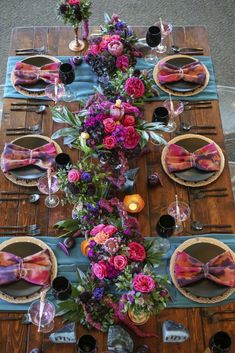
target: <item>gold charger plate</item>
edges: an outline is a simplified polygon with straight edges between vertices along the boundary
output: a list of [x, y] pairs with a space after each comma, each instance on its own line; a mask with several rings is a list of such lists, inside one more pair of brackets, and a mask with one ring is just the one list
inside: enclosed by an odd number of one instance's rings
[[[24, 236], [20, 237], [17, 236], [7, 240], [0, 244], [0, 251], [4, 250], [7, 247], [18, 244], [22, 246], [26, 243], [33, 244], [41, 248], [42, 249], [48, 249], [50, 253], [50, 258], [52, 266], [51, 269], [51, 274], [50, 279], [52, 283], [53, 279], [57, 276], [57, 260], [51, 248], [45, 243], [43, 241], [33, 237], [28, 236]], [[43, 286], [38, 286], [38, 290], [34, 291], [35, 292], [27, 296], [19, 296], [15, 297], [11, 295], [5, 293], [1, 291], [1, 285], [0, 287], [0, 299], [2, 299], [8, 302], [18, 304], [27, 303], [37, 299], [40, 298], [40, 290]], [[48, 287], [47, 291], [51, 288], [49, 287]]]
[[204, 70], [205, 68], [206, 78], [204, 84], [190, 91], [183, 92], [175, 91], [172, 89], [166, 87], [159, 82], [158, 77], [159, 65], [174, 58], [174, 59], [183, 58], [188, 58], [190, 59], [200, 61], [190, 56], [179, 54], [178, 54], [173, 56], [168, 56], [160, 60], [156, 65], [153, 72], [153, 76], [154, 80], [161, 90], [165, 92], [174, 96], [180, 96], [184, 97], [197, 95], [199, 93], [203, 91], [206, 87], [208, 85], [210, 76], [207, 67], [203, 64]]
[[[220, 147], [212, 140], [207, 137], [201, 135], [191, 134], [183, 134], [185, 135], [178, 136], [169, 141], [167, 146], [165, 146], [162, 152], [161, 159], [162, 166], [165, 173], [173, 180], [179, 184], [190, 187], [200, 187], [205, 186], [213, 182], [217, 179], [218, 179], [221, 174], [223, 171], [225, 163], [225, 159], [222, 151]], [[220, 157], [220, 170], [216, 172], [207, 173], [205, 172], [201, 172], [201, 174], [205, 173], [205, 180], [193, 181], [185, 180], [180, 177], [179, 176], [180, 173], [169, 173], [167, 165], [165, 161], [165, 157], [167, 152], [168, 145], [173, 144], [177, 144], [181, 145], [186, 142], [188, 141], [185, 140], [190, 140], [190, 139], [195, 141], [196, 142], [207, 144], [214, 143], [216, 146], [218, 150]], [[199, 148], [203, 146], [202, 145], [197, 147]], [[192, 152], [194, 151], [189, 151]]]
[[[194, 283], [194, 288], [199, 282], [199, 286], [203, 285], [202, 281], [208, 281], [209, 285], [208, 289], [208, 297], [197, 295], [193, 293], [196, 290], [192, 291], [189, 286], [180, 287], [174, 273], [174, 269], [176, 260], [177, 253], [180, 251], [186, 251], [193, 247], [200, 246], [198, 247], [202, 247], [197, 250], [202, 257], [208, 257], [206, 261], [215, 256], [215, 254], [210, 257], [211, 250], [218, 252], [218, 248], [220, 253], [225, 251], [229, 251], [232, 255], [235, 263], [235, 254], [227, 245], [217, 239], [202, 237], [187, 240], [183, 243], [175, 250], [171, 258], [170, 263], [170, 273], [172, 281], [175, 286], [184, 296], [193, 301], [198, 303], [211, 304], [220, 302], [226, 299], [230, 296], [235, 292], [235, 288], [232, 288], [224, 286], [220, 286], [209, 280], [204, 280]], [[210, 288], [210, 286], [215, 287], [214, 293], [218, 293], [210, 297], [210, 294], [214, 292]], [[204, 254], [203, 253], [202, 248], [206, 248]], [[203, 287], [207, 287], [207, 282]], [[216, 286], [217, 287], [221, 287], [220, 291]], [[201, 290], [199, 287], [199, 292]]]
[[[27, 180], [18, 178], [10, 171], [3, 174], [9, 180], [15, 184], [17, 185], [29, 187], [33, 187], [37, 186], [38, 180], [39, 179]], [[62, 150], [58, 143], [46, 136], [38, 135], [24, 135], [13, 140], [11, 143], [16, 143], [17, 145], [17, 141], [26, 138], [39, 138], [39, 140], [43, 140], [48, 143], [52, 143], [54, 144], [58, 154], [62, 152]]]
[[[60, 60], [52, 56], [46, 55], [36, 55], [32, 56], [29, 56], [26, 58], [22, 60], [22, 62], [26, 62], [24, 61], [31, 63], [36, 65], [34, 66], [43, 66], [41, 65], [47, 64], [51, 62], [60, 62]], [[14, 67], [11, 74], [11, 81], [14, 88], [17, 92], [25, 96], [30, 97], [41, 97], [45, 96], [45, 90], [39, 91], [33, 91], [33, 89], [30, 90], [30, 91], [25, 88], [21, 85], [15, 85], [14, 82], [15, 82]]]

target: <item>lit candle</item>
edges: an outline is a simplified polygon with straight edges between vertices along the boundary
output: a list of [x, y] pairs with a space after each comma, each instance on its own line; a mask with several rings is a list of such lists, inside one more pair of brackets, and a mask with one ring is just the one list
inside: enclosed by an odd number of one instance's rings
[[145, 204], [144, 200], [142, 198], [139, 194], [134, 194], [132, 195], [126, 195], [123, 201], [123, 203], [127, 211], [127, 212], [132, 213], [138, 213], [144, 208]]

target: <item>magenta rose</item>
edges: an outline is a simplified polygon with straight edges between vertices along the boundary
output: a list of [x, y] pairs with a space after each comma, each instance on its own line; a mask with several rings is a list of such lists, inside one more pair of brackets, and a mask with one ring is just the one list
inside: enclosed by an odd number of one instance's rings
[[68, 176], [67, 177], [69, 182], [72, 183], [76, 182], [80, 180], [81, 175], [79, 171], [75, 169], [71, 169], [68, 173]]
[[120, 35], [114, 34], [116, 35], [112, 35], [111, 38], [111, 40], [114, 40], [121, 41], [121, 39]]
[[115, 130], [116, 126], [116, 125], [115, 121], [111, 118], [108, 118], [103, 120], [103, 124], [105, 129], [105, 132], [110, 133], [111, 133]]
[[121, 55], [122, 55], [123, 49], [123, 43], [122, 45], [121, 41], [117, 40], [111, 40], [113, 41], [109, 42], [108, 46], [108, 50], [111, 55], [117, 57]]
[[127, 126], [126, 128], [125, 126], [124, 137], [123, 146], [127, 149], [134, 149], [138, 144], [140, 140], [140, 135], [138, 134], [133, 126]]
[[130, 242], [128, 245], [129, 249], [128, 252], [128, 256], [131, 260], [136, 261], [142, 262], [144, 261], [146, 257], [146, 253], [145, 249], [141, 244], [134, 242]]
[[139, 292], [144, 293], [149, 293], [153, 291], [155, 287], [155, 283], [154, 279], [150, 276], [146, 275], [140, 273], [135, 276], [132, 282], [133, 286], [134, 289]]
[[97, 263], [93, 264], [92, 269], [93, 272], [96, 277], [101, 280], [105, 278], [107, 275], [107, 268], [105, 262], [102, 260]]
[[134, 106], [129, 103], [125, 102], [122, 103], [126, 114], [134, 114], [141, 115], [141, 111], [139, 110], [140, 109]]
[[80, 4], [80, 0], [70, 0], [68, 1], [69, 5], [79, 5]]
[[124, 255], [117, 255], [110, 259], [110, 263], [113, 265], [116, 270], [120, 271], [124, 270], [124, 269], [127, 265], [128, 261], [126, 256]]
[[128, 70], [129, 64], [129, 59], [127, 55], [122, 55], [118, 57], [117, 58], [116, 63], [116, 67], [122, 71], [122, 72], [126, 72], [127, 68]]
[[118, 228], [112, 225], [109, 225], [105, 226], [102, 230], [106, 233], [110, 235], [108, 236], [111, 236], [115, 233], [117, 232]]
[[100, 51], [99, 45], [95, 44], [91, 45], [91, 46], [89, 50], [92, 55], [98, 55]]
[[122, 118], [122, 123], [125, 127], [128, 126], [134, 126], [135, 124], [135, 120], [134, 116], [130, 115], [125, 115], [123, 119]]
[[93, 236], [94, 236], [100, 232], [103, 231], [103, 230], [106, 226], [104, 224], [100, 224], [96, 226], [91, 230], [90, 234]]
[[103, 144], [106, 149], [113, 149], [116, 145], [116, 141], [114, 136], [106, 136], [103, 140]]
[[127, 79], [125, 85], [125, 90], [128, 95], [133, 97], [136, 98], [142, 97], [144, 95], [145, 89], [143, 82], [140, 78], [136, 77], [131, 77]]

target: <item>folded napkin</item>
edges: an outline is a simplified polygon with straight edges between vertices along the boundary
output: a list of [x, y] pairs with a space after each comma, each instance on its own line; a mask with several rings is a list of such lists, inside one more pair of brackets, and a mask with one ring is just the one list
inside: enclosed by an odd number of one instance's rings
[[19, 146], [15, 144], [10, 143], [6, 143], [3, 152], [1, 156], [1, 168], [3, 172], [6, 172], [13, 169], [18, 168], [25, 166], [32, 165], [36, 165], [43, 169], [46, 169], [50, 167], [54, 164], [54, 160], [57, 154], [56, 148], [53, 143], [49, 143], [37, 148], [33, 149], [33, 150]]
[[45, 249], [35, 254], [22, 258], [10, 253], [2, 251], [0, 253], [0, 285], [7, 284], [18, 281], [22, 279], [30, 283], [38, 285], [45, 285], [49, 284], [50, 278], [51, 263], [49, 250]]
[[231, 252], [227, 251], [215, 257], [205, 264], [184, 252], [178, 252], [176, 257], [174, 270], [175, 276], [181, 288], [187, 285], [198, 281], [206, 278], [212, 280], [212, 281], [224, 286], [233, 287], [235, 286], [235, 264]]
[[198, 61], [195, 61], [195, 62], [185, 65], [180, 68], [177, 67], [166, 62], [161, 64], [160, 65], [158, 73], [158, 79], [161, 84], [163, 84], [171, 82], [176, 82], [181, 80], [191, 82], [197, 83], [201, 85], [203, 85], [205, 81], [206, 77], [206, 73], [203, 64]]
[[35, 84], [38, 80], [42, 80], [46, 82], [47, 83], [55, 83], [55, 80], [59, 78], [59, 68], [61, 63], [59, 62], [47, 64], [39, 68], [39, 67], [29, 64], [21, 62], [17, 62], [14, 68], [14, 83], [15, 85], [26, 84], [31, 85]]
[[192, 153], [188, 152], [187, 150], [180, 146], [176, 144], [170, 144], [166, 153], [165, 159], [168, 169], [170, 173], [172, 172], [185, 170], [194, 167], [200, 170], [209, 171], [218, 171], [220, 168], [220, 155], [215, 144], [211, 143], [204, 146]]

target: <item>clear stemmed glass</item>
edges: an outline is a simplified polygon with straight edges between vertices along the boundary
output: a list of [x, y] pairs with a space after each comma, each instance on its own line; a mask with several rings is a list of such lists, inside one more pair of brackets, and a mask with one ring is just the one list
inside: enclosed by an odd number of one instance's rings
[[163, 23], [161, 20], [159, 23], [158, 21], [155, 25], [160, 27], [161, 31], [161, 41], [157, 47], [156, 50], [158, 53], [162, 53], [166, 52], [167, 48], [168, 47], [164, 44], [163, 43], [164, 40], [172, 31], [173, 26], [172, 25], [168, 23]]
[[40, 300], [35, 300], [30, 306], [28, 310], [28, 314], [30, 315], [31, 320], [33, 324], [39, 327], [39, 332], [43, 332], [46, 333], [52, 331], [54, 326], [54, 319], [56, 311], [55, 308], [54, 304], [50, 301], [46, 300], [43, 306], [40, 318], [40, 308], [42, 304]]
[[41, 193], [48, 195], [45, 199], [45, 204], [48, 208], [52, 208], [56, 207], [59, 203], [59, 197], [53, 194], [55, 193], [59, 190], [58, 181], [57, 177], [48, 173], [47, 176], [41, 177], [38, 182], [38, 188]]
[[159, 27], [155, 26], [151, 26], [150, 28], [149, 26], [146, 36], [146, 42], [151, 49], [151, 53], [149, 55], [145, 56], [145, 60], [147, 63], [154, 64], [157, 62], [158, 58], [157, 58], [155, 49], [159, 44], [161, 41], [161, 31]]
[[175, 121], [174, 120], [175, 118], [181, 114], [184, 110], [184, 105], [182, 101], [176, 100], [172, 101], [171, 99], [166, 99], [168, 100], [164, 101], [163, 106], [168, 110], [169, 116], [170, 119], [169, 119], [167, 127], [169, 128], [169, 132], [171, 132], [175, 131], [177, 126]]
[[61, 105], [57, 105], [58, 101], [63, 97], [65, 90], [65, 88], [63, 84], [57, 83], [56, 84], [52, 84], [47, 86], [45, 89], [45, 95], [54, 101], [55, 105], [56, 106], [54, 106], [57, 111], [60, 112], [63, 110], [63, 106]]
[[188, 204], [184, 202], [180, 201], [174, 201], [169, 205], [167, 210], [168, 214], [175, 218], [176, 224], [174, 233], [177, 234], [181, 233], [183, 230], [183, 222], [185, 222], [189, 218], [191, 214], [191, 210]]

